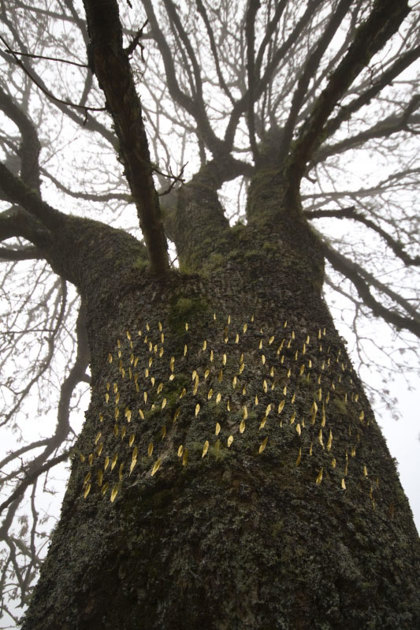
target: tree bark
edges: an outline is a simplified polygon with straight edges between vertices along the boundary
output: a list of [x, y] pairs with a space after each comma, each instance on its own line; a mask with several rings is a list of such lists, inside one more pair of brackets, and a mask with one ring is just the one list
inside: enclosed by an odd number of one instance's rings
[[[420, 622], [418, 594], [419, 562], [418, 536], [395, 467], [358, 378], [322, 298], [323, 258], [319, 244], [299, 211], [284, 211], [278, 174], [264, 173], [251, 184], [248, 225], [229, 230], [229, 253], [226, 249], [226, 226], [212, 227], [213, 259], [186, 252], [187, 258], [197, 264], [197, 273], [171, 272], [159, 279], [141, 267], [142, 251], [132, 238], [99, 224], [74, 222], [65, 254], [60, 244], [49, 254], [53, 264], [78, 285], [86, 305], [92, 376], [92, 400], [73, 456], [71, 476], [58, 525], [24, 624], [24, 630], [99, 630], [109, 629], [139, 630], [195, 628], [224, 629], [414, 629]], [[87, 253], [69, 263], [73, 250], [70, 239], [78, 239], [78, 250]]]

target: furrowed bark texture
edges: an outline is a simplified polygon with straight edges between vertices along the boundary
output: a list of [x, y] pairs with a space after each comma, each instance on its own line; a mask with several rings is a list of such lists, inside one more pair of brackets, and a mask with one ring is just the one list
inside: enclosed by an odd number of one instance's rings
[[[213, 223], [213, 256], [184, 244], [187, 263], [196, 262], [198, 273], [172, 272], [160, 280], [140, 268], [143, 254], [130, 237], [89, 222], [90, 241], [83, 264], [76, 260], [69, 266], [85, 300], [92, 359], [92, 401], [73, 457], [71, 478], [57, 529], [23, 628], [27, 630], [181, 629], [185, 628], [234, 629], [415, 629], [420, 620], [417, 590], [419, 573], [418, 537], [395, 468], [358, 379], [321, 296], [323, 261], [316, 238], [298, 213], [271, 209], [268, 174], [250, 189], [249, 225], [226, 231], [222, 224], [220, 245]], [[187, 193], [180, 202], [190, 205], [191, 240], [199, 223]], [[78, 252], [88, 237], [80, 231]]]

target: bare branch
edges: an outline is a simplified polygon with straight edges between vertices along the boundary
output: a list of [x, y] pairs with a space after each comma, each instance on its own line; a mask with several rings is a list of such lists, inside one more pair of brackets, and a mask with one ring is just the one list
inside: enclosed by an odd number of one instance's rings
[[331, 76], [327, 86], [318, 98], [313, 107], [312, 112], [302, 127], [293, 148], [288, 164], [288, 176], [292, 182], [292, 186], [296, 189], [305, 171], [306, 165], [319, 145], [323, 138], [324, 126], [335, 105], [360, 72], [363, 70], [375, 53], [379, 51], [393, 34], [397, 31], [402, 21], [409, 11], [406, 1], [396, 3], [392, 0], [376, 0], [373, 8], [365, 22], [357, 29], [354, 39], [347, 53]]
[[[405, 317], [394, 311], [384, 306], [375, 299], [370, 290], [370, 282], [362, 276], [360, 267], [335, 250], [323, 241], [323, 250], [326, 257], [337, 271], [349, 279], [354, 285], [359, 295], [363, 301], [371, 310], [375, 316], [380, 316], [386, 321], [400, 329], [405, 329], [420, 337], [420, 317], [415, 311], [412, 318]], [[379, 286], [378, 280], [374, 283], [382, 290], [384, 290], [384, 285]], [[395, 300], [396, 294], [392, 291], [391, 297]], [[391, 291], [387, 288], [386, 292], [389, 296]], [[372, 276], [369, 276], [369, 280], [372, 280]], [[410, 308], [411, 313], [415, 309]], [[407, 311], [407, 304], [405, 303], [405, 307]], [[367, 276], [366, 271], [363, 275]], [[401, 302], [400, 298], [397, 302]]]
[[357, 213], [354, 207], [351, 207], [338, 210], [314, 210], [304, 211], [305, 216], [309, 219], [334, 217], [335, 218], [348, 218], [360, 222], [380, 235], [397, 257], [401, 259], [406, 265], [420, 265], [420, 256], [412, 257], [406, 253], [402, 245], [388, 234], [388, 233], [370, 219], [359, 213]]
[[107, 100], [107, 106], [113, 118], [120, 143], [121, 156], [124, 162], [125, 172], [137, 209], [141, 228], [143, 232], [151, 264], [152, 270], [157, 273], [164, 273], [169, 267], [166, 238], [164, 233], [158, 198], [153, 181], [153, 170], [142, 115], [142, 107], [136, 91], [128, 59], [122, 47], [122, 32], [116, 0], [84, 0], [91, 41], [94, 69]]

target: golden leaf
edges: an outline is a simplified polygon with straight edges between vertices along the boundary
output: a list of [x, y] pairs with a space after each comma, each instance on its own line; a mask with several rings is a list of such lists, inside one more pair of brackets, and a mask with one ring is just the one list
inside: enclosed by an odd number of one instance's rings
[[363, 472], [365, 477], [369, 476], [368, 475], [368, 471], [366, 465], [364, 465], [363, 468]]
[[225, 352], [222, 357], [222, 361], [223, 365], [226, 365], [227, 360], [227, 356]]
[[113, 503], [114, 502], [119, 490], [119, 486], [118, 485], [114, 485], [111, 492], [110, 499], [111, 503]]
[[111, 353], [109, 353], [108, 356], [108, 362], [111, 363], [112, 363], [113, 358]]
[[313, 450], [313, 446], [312, 441], [309, 448], [309, 455], [312, 456]]
[[162, 462], [162, 458], [160, 456], [155, 462], [151, 471], [150, 470], [150, 475], [152, 478], [154, 474], [155, 475], [159, 469]]
[[145, 391], [143, 394], [144, 402], [147, 403], [148, 395], [149, 394]]
[[221, 369], [218, 374], [218, 378], [217, 376], [219, 382], [222, 382], [223, 380], [223, 370]]
[[262, 442], [259, 447], [258, 453], [261, 454], [265, 449], [268, 441], [268, 437], [266, 437]]
[[280, 402], [278, 406], [277, 412], [279, 415], [283, 411], [285, 404], [285, 400], [284, 400], [280, 401]]
[[186, 466], [188, 459], [188, 450], [186, 447], [183, 452], [182, 463], [183, 466]]
[[177, 456], [180, 457], [181, 457], [183, 453], [183, 446], [182, 444], [178, 447]]
[[209, 442], [210, 441], [206, 440], [203, 447], [202, 454], [202, 459], [207, 454], [209, 447]]
[[113, 457], [112, 461], [111, 462], [111, 469], [110, 467], [111, 471], [112, 471], [116, 465], [118, 459], [118, 455], [116, 453]]
[[150, 442], [148, 446], [148, 456], [150, 457], [152, 456], [154, 445], [153, 447], [153, 442]]
[[85, 500], [88, 495], [90, 491], [91, 487], [91, 483], [88, 483], [84, 491], [83, 496]]
[[209, 401], [212, 398], [213, 394], [213, 390], [211, 387], [208, 392], [207, 398], [208, 398]]
[[195, 407], [195, 416], [196, 418], [200, 410], [200, 405], [198, 402]]
[[101, 442], [98, 447], [97, 450], [97, 456], [99, 457], [101, 455], [103, 448], [104, 445], [103, 442]]
[[104, 470], [107, 470], [108, 466], [109, 466], [110, 460], [109, 456], [106, 456], [104, 462]]
[[272, 409], [272, 405], [271, 403], [267, 405], [265, 413], [265, 416], [268, 416]]
[[229, 449], [232, 444], [234, 439], [232, 435], [230, 435], [227, 440], [227, 446]]
[[336, 467], [336, 458], [333, 458], [331, 462], [331, 465], [334, 470]]
[[202, 350], [205, 351], [207, 347], [207, 340], [205, 340], [203, 341]]
[[296, 466], [298, 466], [300, 464], [301, 460], [302, 453], [302, 449], [300, 447], [298, 455], [296, 462]]
[[187, 344], [184, 345], [184, 349], [183, 353], [185, 357], [188, 351], [188, 349]]
[[105, 402], [108, 403], [109, 401], [109, 395], [107, 392], [105, 395]]
[[186, 390], [187, 389], [183, 388], [179, 396], [179, 399], [182, 399], [186, 394]]
[[124, 463], [121, 463], [119, 469], [119, 480], [121, 481], [123, 477], [123, 475]]
[[296, 412], [294, 411], [290, 419], [290, 424], [293, 424], [295, 422], [296, 416]]
[[210, 352], [210, 362], [213, 362], [214, 358], [214, 352], [212, 349]]
[[243, 333], [246, 333], [247, 331], [248, 326], [246, 322], [243, 326]]
[[266, 425], [267, 418], [268, 417], [264, 416], [261, 421], [260, 424], [259, 429], [260, 431], [263, 427], [264, 429], [265, 423]]
[[287, 392], [287, 385], [285, 385], [283, 389], [283, 395], [286, 396]]
[[239, 342], [239, 335], [237, 332], [235, 338], [235, 343], [238, 344]]
[[345, 480], [346, 479], [342, 478], [341, 483], [341, 488], [344, 490], [346, 490], [346, 485]]
[[126, 426], [123, 426], [121, 429], [121, 439], [125, 439], [124, 438], [126, 434]]
[[330, 429], [327, 445], [326, 447], [328, 451], [331, 450], [333, 438], [332, 432]]
[[239, 430], [241, 434], [245, 431], [246, 426], [245, 422], [245, 418], [244, 420], [243, 418], [239, 426]]
[[219, 393], [221, 392], [217, 393], [216, 398], [216, 404], [219, 404], [221, 400], [221, 393]]
[[364, 411], [362, 410], [359, 415], [359, 420], [363, 421], [365, 416]]
[[175, 412], [173, 418], [173, 423], [175, 423], [179, 416], [181, 412], [181, 408], [178, 408]]
[[268, 385], [266, 379], [264, 379], [263, 382], [263, 390], [266, 394], [268, 390]]
[[228, 411], [231, 411], [230, 402], [230, 400], [227, 400], [227, 402], [226, 407]]
[[323, 437], [322, 429], [320, 429], [318, 437], [318, 440], [321, 446], [324, 448]]
[[129, 470], [129, 474], [130, 476], [137, 463], [137, 452], [135, 456], [133, 450], [133, 454]]
[[125, 416], [127, 420], [127, 422], [131, 422], [132, 413], [130, 409], [127, 408], [125, 411]]
[[145, 417], [143, 412], [142, 409], [138, 409], [138, 412], [141, 419], [144, 420]]
[[301, 435], [301, 426], [299, 422], [296, 426], [296, 430], [299, 436]]
[[155, 385], [155, 378], [153, 375], [150, 379], [152, 387]]
[[118, 424], [115, 424], [113, 430], [115, 437], [118, 437], [119, 433], [119, 428]]
[[233, 389], [235, 389], [237, 384], [237, 376], [235, 375], [232, 380], [232, 385]]
[[97, 482], [99, 487], [101, 487], [103, 482], [103, 472], [102, 470], [98, 470], [97, 475]]
[[131, 434], [129, 438], [128, 444], [130, 448], [132, 446], [135, 440], [135, 434]]
[[323, 468], [322, 466], [317, 476], [316, 480], [316, 484], [318, 484], [318, 485], [322, 482], [323, 476]]
[[88, 457], [89, 466], [90, 465], [94, 464], [93, 463], [93, 457], [94, 459], [93, 453], [90, 453]]

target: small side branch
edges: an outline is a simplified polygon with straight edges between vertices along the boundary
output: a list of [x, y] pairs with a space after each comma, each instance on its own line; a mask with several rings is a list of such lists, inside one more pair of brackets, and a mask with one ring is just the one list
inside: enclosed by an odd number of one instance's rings
[[[325, 256], [336, 270], [347, 278], [352, 282], [365, 305], [369, 308], [375, 316], [381, 317], [386, 321], [401, 329], [405, 329], [420, 337], [420, 316], [414, 312], [412, 318], [406, 317], [386, 307], [375, 299], [371, 292], [369, 281], [364, 278], [360, 272], [358, 265], [351, 261], [328, 245], [323, 241], [323, 250]], [[395, 300], [396, 296], [394, 293], [391, 297]], [[410, 311], [415, 310], [410, 307]], [[387, 290], [388, 295], [391, 292]]]

